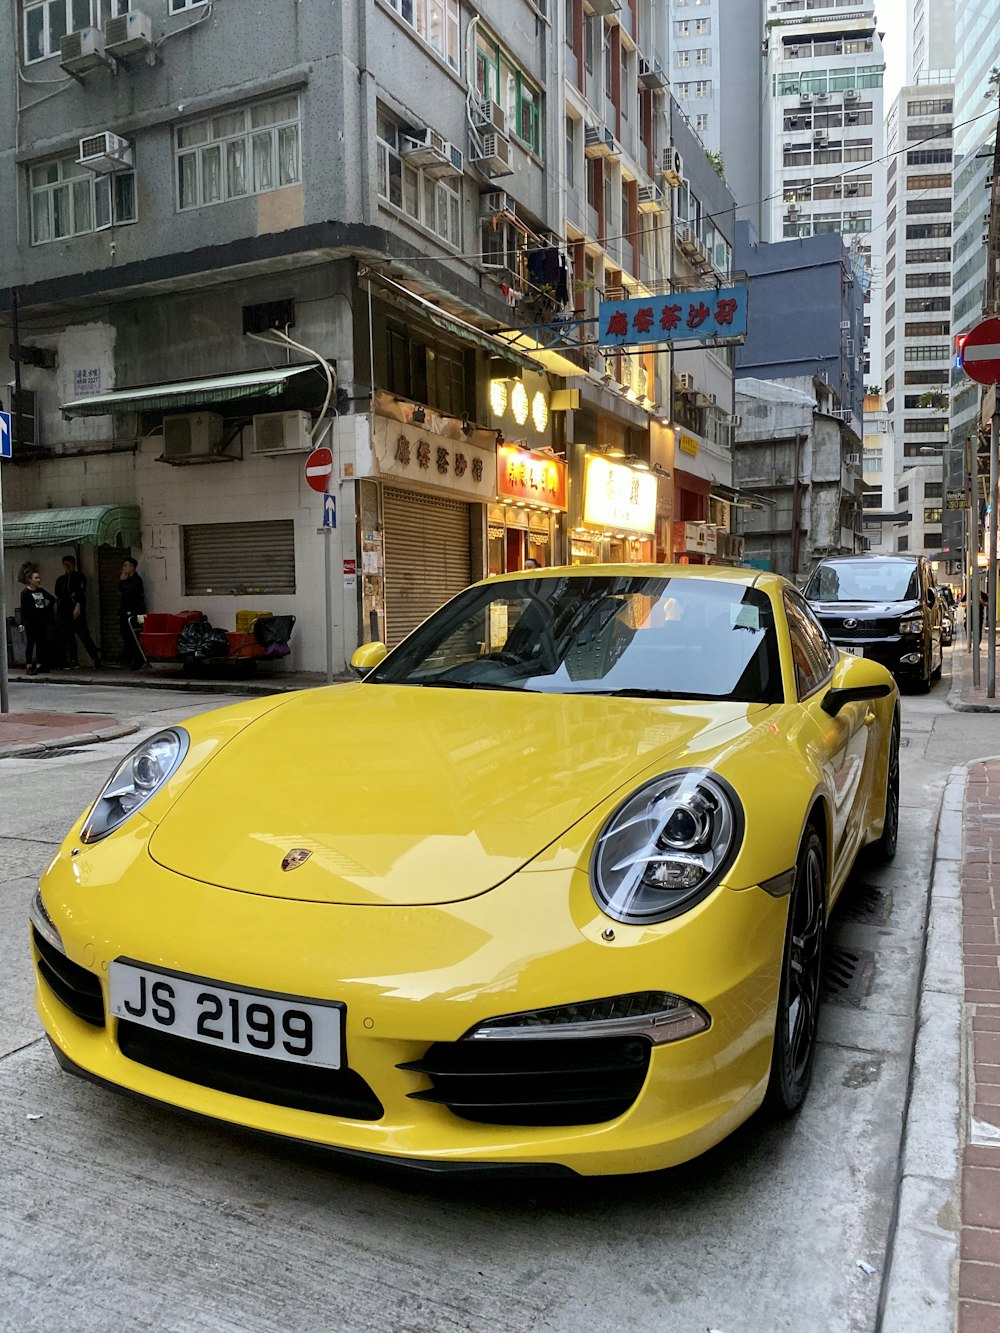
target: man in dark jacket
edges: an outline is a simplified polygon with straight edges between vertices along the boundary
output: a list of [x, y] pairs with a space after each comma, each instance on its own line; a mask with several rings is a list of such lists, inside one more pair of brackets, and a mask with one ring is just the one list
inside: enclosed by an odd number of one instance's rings
[[119, 624], [123, 646], [123, 662], [128, 669], [137, 670], [144, 665], [145, 661], [136, 637], [138, 627], [133, 628], [132, 618], [145, 613], [146, 607], [143, 581], [137, 572], [137, 562], [131, 557], [126, 557], [123, 561], [119, 586], [120, 597]]
[[102, 664], [100, 654], [89, 633], [86, 617], [87, 578], [77, 568], [76, 556], [67, 553], [62, 559], [64, 572], [55, 582], [56, 613], [67, 667], [79, 668], [77, 637], [82, 643], [95, 668], [100, 669]]

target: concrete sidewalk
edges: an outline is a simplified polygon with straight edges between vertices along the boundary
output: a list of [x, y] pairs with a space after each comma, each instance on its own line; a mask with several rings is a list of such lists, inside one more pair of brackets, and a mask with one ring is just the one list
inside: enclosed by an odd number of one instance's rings
[[[233, 694], [271, 694], [325, 686], [325, 673], [262, 670], [259, 674], [227, 674], [225, 667], [208, 667], [187, 675], [179, 665], [157, 663], [135, 670], [105, 667], [99, 670], [90, 667], [57, 669], [29, 677], [24, 668], [10, 668], [10, 682], [148, 688], [174, 690], [185, 692]], [[358, 680], [354, 673], [343, 673], [334, 677], [334, 684]]]
[[91, 744], [128, 735], [138, 730], [137, 725], [123, 723], [112, 715], [85, 713], [23, 711], [14, 713], [0, 714], [0, 758], [22, 755], [36, 755], [54, 750]]

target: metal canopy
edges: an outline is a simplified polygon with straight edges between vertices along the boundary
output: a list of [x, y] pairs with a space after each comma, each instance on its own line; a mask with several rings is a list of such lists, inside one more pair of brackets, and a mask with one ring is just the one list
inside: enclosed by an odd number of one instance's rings
[[3, 538], [5, 548], [72, 545], [78, 543], [127, 547], [138, 544], [140, 539], [140, 509], [132, 506], [81, 506], [81, 507], [9, 512], [4, 515]]
[[310, 364], [239, 373], [203, 379], [147, 386], [87, 396], [60, 405], [65, 418], [106, 415], [118, 411], [149, 411], [181, 409], [251, 397], [280, 395], [291, 377], [313, 369]]

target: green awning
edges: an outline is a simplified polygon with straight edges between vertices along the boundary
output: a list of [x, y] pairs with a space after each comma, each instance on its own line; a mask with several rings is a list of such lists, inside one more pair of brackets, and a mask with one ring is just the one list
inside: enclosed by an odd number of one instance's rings
[[83, 506], [75, 507], [4, 513], [3, 518], [4, 548], [72, 545], [78, 543], [127, 547], [140, 544], [140, 509], [132, 506]]
[[214, 377], [210, 378], [147, 386], [87, 396], [60, 405], [65, 418], [96, 416], [125, 411], [167, 411], [208, 405], [242, 398], [280, 395], [291, 377], [305, 372], [315, 367], [298, 365]]

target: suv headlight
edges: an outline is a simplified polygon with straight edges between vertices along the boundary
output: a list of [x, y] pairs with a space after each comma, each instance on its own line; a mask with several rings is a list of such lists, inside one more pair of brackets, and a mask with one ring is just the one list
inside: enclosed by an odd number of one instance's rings
[[117, 768], [90, 810], [81, 833], [83, 843], [94, 843], [109, 835], [148, 800], [173, 774], [187, 753], [189, 742], [188, 734], [182, 728], [170, 728], [151, 737], [130, 753]]
[[733, 861], [742, 841], [744, 828], [743, 810], [734, 791], [723, 779], [702, 769], [688, 769], [661, 775], [636, 790], [609, 818], [597, 839], [591, 863], [591, 886], [596, 900], [605, 914], [625, 924], [660, 923], [691, 908], [716, 886]]
[[923, 628], [923, 619], [919, 616], [911, 616], [901, 620], [899, 628], [901, 634], [918, 634], [922, 632]]

